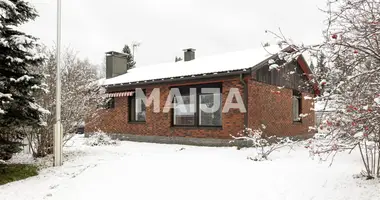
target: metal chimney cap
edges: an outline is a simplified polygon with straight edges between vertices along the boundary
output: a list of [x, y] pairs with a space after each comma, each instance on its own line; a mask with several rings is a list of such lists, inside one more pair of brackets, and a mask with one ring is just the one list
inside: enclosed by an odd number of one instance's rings
[[182, 50], [186, 52], [190, 51], [195, 52], [197, 50], [192, 48], [186, 48], [188, 49], [184, 49]]

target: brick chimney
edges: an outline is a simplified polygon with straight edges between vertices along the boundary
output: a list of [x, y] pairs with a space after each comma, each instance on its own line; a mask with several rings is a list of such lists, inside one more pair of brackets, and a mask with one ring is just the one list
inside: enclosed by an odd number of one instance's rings
[[187, 49], [182, 50], [184, 51], [184, 61], [187, 62], [185, 61], [190, 61], [195, 59], [195, 49], [189, 48]]

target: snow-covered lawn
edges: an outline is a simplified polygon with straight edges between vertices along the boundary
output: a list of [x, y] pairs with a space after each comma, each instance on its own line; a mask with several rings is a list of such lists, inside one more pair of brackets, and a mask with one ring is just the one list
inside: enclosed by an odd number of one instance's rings
[[271, 155], [272, 161], [256, 162], [246, 159], [255, 150], [251, 149], [236, 150], [236, 148], [219, 148], [125, 142], [121, 142], [115, 146], [103, 146], [91, 147], [82, 145], [85, 139], [78, 135], [72, 146], [65, 149], [66, 159], [63, 167], [49, 168], [43, 169], [38, 176], [5, 185], [0, 187], [0, 200], [7, 200], [70, 200], [139, 199], [162, 199], [169, 200], [188, 199], [192, 200], [207, 199], [253, 199], [326, 200], [330, 199], [337, 200], [380, 199], [380, 184], [378, 180], [367, 181], [353, 178], [353, 174], [360, 172], [361, 167], [360, 158], [356, 155], [341, 154], [336, 157], [333, 165], [329, 167], [330, 162], [320, 162], [316, 159], [311, 159], [307, 150], [301, 146], [294, 147], [294, 151], [284, 149]]

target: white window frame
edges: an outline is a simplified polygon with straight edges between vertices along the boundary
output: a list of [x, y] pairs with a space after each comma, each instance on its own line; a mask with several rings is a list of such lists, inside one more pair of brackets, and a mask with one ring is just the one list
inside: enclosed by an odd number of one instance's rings
[[300, 110], [300, 99], [301, 97], [293, 95], [292, 98], [292, 114], [293, 122], [301, 122], [300, 113], [301, 115]]

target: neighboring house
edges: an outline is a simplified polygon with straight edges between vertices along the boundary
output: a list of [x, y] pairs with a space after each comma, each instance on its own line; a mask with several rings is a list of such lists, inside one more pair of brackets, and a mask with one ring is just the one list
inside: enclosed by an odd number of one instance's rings
[[[277, 49], [273, 51], [273, 47], [266, 50], [262, 47], [257, 49], [200, 58], [195, 58], [195, 49], [185, 49], [184, 61], [147, 66], [136, 67], [127, 72], [124, 68], [123, 54], [115, 52], [107, 52], [107, 79], [104, 84], [108, 95], [113, 101], [110, 108], [101, 110], [95, 118], [88, 120], [85, 131], [89, 133], [101, 130], [107, 133], [130, 137], [137, 135], [148, 136], [180, 137], [193, 138], [231, 139], [231, 135], [235, 135], [246, 127], [256, 129], [265, 125], [264, 133], [269, 135], [286, 136], [304, 136], [309, 135], [309, 126], [314, 126], [313, 100], [308, 97], [312, 97], [319, 91], [312, 86], [307, 88], [299, 89], [311, 76], [311, 71], [301, 55], [283, 68], [270, 70], [272, 60], [280, 64], [279, 53], [290, 52], [295, 50], [289, 47], [283, 50]], [[153, 112], [153, 105], [138, 110], [136, 102], [135, 88], [142, 88], [148, 98], [154, 88], [160, 88], [160, 107], [161, 111], [165, 105], [170, 89], [179, 88], [184, 101], [183, 107], [195, 107], [196, 113], [183, 112], [176, 108], [172, 109], [167, 113], [162, 112], [157, 113]], [[231, 109], [226, 113], [221, 112], [231, 88], [237, 88], [243, 99], [247, 112], [243, 113], [238, 109]], [[201, 94], [201, 88], [221, 88], [220, 108], [215, 113], [205, 113], [198, 108], [202, 106], [212, 106], [213, 94]], [[189, 88], [196, 88], [196, 103], [190, 103]]]

